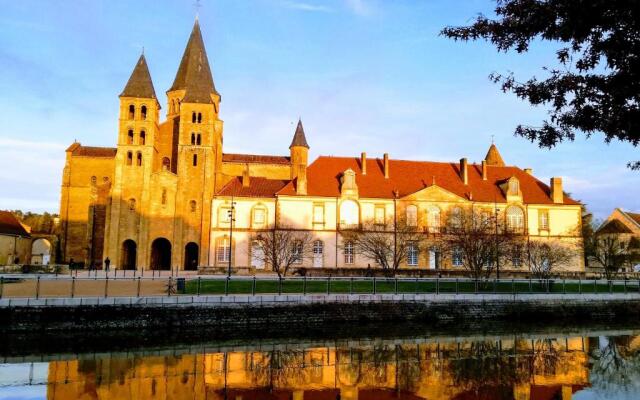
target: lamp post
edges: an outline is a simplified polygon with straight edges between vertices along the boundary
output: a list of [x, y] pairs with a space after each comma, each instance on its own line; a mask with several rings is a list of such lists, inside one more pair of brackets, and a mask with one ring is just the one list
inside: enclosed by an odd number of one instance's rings
[[233, 228], [233, 224], [235, 220], [235, 204], [233, 194], [231, 200], [231, 207], [228, 211], [229, 221], [229, 249], [228, 272], [228, 277], [231, 278], [232, 259], [233, 249], [232, 244]]

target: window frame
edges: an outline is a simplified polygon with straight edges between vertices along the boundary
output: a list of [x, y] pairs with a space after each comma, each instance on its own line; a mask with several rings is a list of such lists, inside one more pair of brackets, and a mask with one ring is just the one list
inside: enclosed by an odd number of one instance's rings
[[343, 261], [344, 265], [354, 265], [355, 263], [355, 249], [353, 241], [349, 241], [351, 240], [345, 242], [343, 252]]

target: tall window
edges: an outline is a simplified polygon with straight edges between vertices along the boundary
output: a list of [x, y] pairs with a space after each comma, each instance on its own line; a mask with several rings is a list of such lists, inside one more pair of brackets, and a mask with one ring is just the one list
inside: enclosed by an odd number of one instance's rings
[[137, 154], [137, 166], [142, 166], [142, 155], [139, 151]]
[[455, 247], [452, 252], [452, 266], [456, 267], [460, 267], [463, 266], [463, 255], [462, 251], [459, 247]]
[[141, 105], [141, 118], [144, 120], [146, 120], [147, 116], [147, 108], [144, 104], [142, 107]]
[[520, 207], [514, 206], [509, 206], [506, 211], [506, 219], [507, 227], [510, 231], [515, 232], [519, 232], [523, 231], [524, 227], [524, 215], [523, 211]]
[[126, 163], [129, 167], [130, 166], [133, 164], [133, 156], [132, 152], [127, 152], [127, 159]]
[[139, 142], [140, 140], [140, 145], [145, 145], [146, 141], [146, 134], [144, 130], [140, 132], [140, 137]]
[[131, 104], [129, 107], [129, 116], [128, 116], [130, 120], [133, 120], [135, 117], [135, 105]]
[[414, 205], [408, 205], [406, 209], [406, 214], [407, 226], [414, 227], [416, 227], [418, 223], [418, 210], [416, 206]]
[[216, 255], [217, 261], [221, 263], [224, 262], [229, 262], [231, 254], [230, 242], [228, 238], [226, 237], [218, 239], [218, 244], [216, 250]]
[[262, 206], [257, 206], [253, 208], [252, 224], [254, 228], [261, 228], [265, 226], [266, 224], [266, 209]]
[[196, 137], [196, 143], [197, 145], [201, 145], [201, 135], [199, 132]]
[[407, 264], [410, 266], [417, 266], [418, 264], [419, 252], [417, 244], [415, 242], [411, 242], [408, 244], [407, 253]]
[[194, 167], [197, 166], [198, 161], [197, 160], [197, 154], [194, 154], [193, 157], [193, 165]]
[[134, 132], [131, 128], [129, 131], [128, 129], [127, 140], [127, 144], [131, 144], [130, 145], [134, 144]]
[[383, 206], [376, 206], [375, 209], [374, 219], [374, 223], [377, 225], [384, 225], [385, 223], [385, 207]]
[[512, 264], [514, 268], [520, 268], [522, 265], [522, 246], [517, 245], [513, 249], [513, 253], [512, 251], [511, 258]]
[[192, 132], [191, 135], [191, 145], [195, 145], [196, 143], [195, 133]]
[[462, 222], [462, 210], [461, 208], [456, 206], [452, 208], [450, 215], [450, 224], [452, 228], [457, 229], [461, 228]]
[[359, 224], [359, 209], [358, 205], [355, 201], [351, 200], [346, 200], [341, 203], [340, 209], [340, 222], [341, 228], [348, 229], [356, 228]]
[[303, 263], [303, 242], [299, 240], [297, 240], [292, 244], [293, 248], [293, 254], [294, 263], [299, 264]]
[[324, 206], [321, 204], [315, 204], [313, 207], [313, 224], [316, 225], [323, 225], [324, 223]]
[[435, 206], [429, 206], [427, 210], [428, 222], [428, 231], [431, 233], [436, 233], [440, 232], [441, 221], [440, 216], [440, 209]]
[[198, 113], [197, 116], [197, 123], [201, 123], [202, 121], [202, 113]]
[[354, 264], [354, 259], [355, 251], [353, 242], [349, 241], [347, 241], [344, 246], [344, 263], [347, 264]]
[[539, 213], [539, 229], [542, 230], [549, 230], [549, 214], [548, 210], [540, 210]]
[[197, 208], [197, 204], [195, 200], [191, 200], [190, 203], [190, 210], [192, 213], [196, 211]]
[[192, 123], [196, 123], [196, 113], [194, 112], [192, 112]]

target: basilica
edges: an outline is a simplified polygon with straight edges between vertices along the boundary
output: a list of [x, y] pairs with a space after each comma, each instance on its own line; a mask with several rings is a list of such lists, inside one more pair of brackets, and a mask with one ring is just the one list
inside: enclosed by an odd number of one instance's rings
[[[300, 261], [301, 267], [323, 269], [365, 268], [375, 264], [356, 252], [341, 231], [373, 220], [382, 230], [391, 229], [389, 222], [401, 214], [426, 233], [436, 233], [446, 222], [445, 216], [462, 208], [486, 208], [532, 239], [566, 241], [582, 249], [581, 226], [581, 205], [564, 193], [561, 178], [552, 177], [548, 185], [535, 178], [532, 170], [507, 165], [495, 145], [491, 145], [481, 164], [468, 163], [466, 157], [452, 163], [442, 162], [397, 160], [385, 155], [369, 158], [365, 152], [351, 158], [322, 156], [309, 163], [308, 154], [310, 146], [301, 121], [296, 126], [286, 155], [231, 154], [223, 152], [223, 122], [220, 118], [221, 94], [216, 90], [199, 23], [196, 19], [172, 85], [166, 92], [165, 119], [161, 121], [161, 108], [144, 55], [140, 57], [119, 97], [120, 107], [116, 148], [86, 146], [76, 142], [67, 148], [62, 180], [60, 212], [62, 230], [61, 245], [62, 259], [99, 267], [107, 256], [116, 269], [198, 270], [202, 273], [222, 272], [227, 265], [250, 275], [267, 270], [254, 237], [260, 232], [284, 228], [308, 232], [313, 236], [313, 256]], [[435, 249], [411, 254], [401, 268], [427, 269], [457, 268], [455, 260], [441, 263]], [[569, 268], [584, 272], [581, 250]]]

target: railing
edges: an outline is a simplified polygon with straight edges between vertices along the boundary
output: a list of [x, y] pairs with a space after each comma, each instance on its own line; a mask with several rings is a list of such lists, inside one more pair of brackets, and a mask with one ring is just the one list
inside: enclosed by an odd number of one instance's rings
[[196, 295], [255, 295], [292, 294], [302, 295], [363, 294], [492, 294], [579, 294], [640, 293], [640, 280], [527, 279], [487, 279], [479, 280], [455, 278], [356, 278], [334, 277], [311, 278], [243, 277], [177, 277], [171, 276], [103, 277], [47, 276], [27, 277], [17, 276], [0, 276], [0, 299], [13, 298], [134, 297]]

